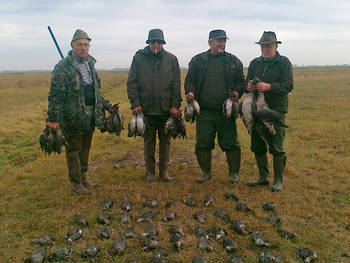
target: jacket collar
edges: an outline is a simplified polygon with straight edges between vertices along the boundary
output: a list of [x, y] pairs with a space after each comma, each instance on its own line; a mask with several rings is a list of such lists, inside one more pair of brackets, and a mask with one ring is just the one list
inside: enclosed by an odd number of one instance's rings
[[[273, 59], [270, 61], [272, 65], [275, 61], [279, 61], [280, 59], [280, 55], [278, 51], [276, 51], [276, 55], [275, 55], [274, 59]], [[261, 56], [257, 59], [262, 63], [263, 61], [263, 57]]]
[[[88, 55], [86, 59], [89, 63], [94, 65], [97, 62], [96, 59], [89, 54]], [[73, 54], [73, 50], [72, 50], [68, 52], [68, 59], [71, 64], [75, 64]]]

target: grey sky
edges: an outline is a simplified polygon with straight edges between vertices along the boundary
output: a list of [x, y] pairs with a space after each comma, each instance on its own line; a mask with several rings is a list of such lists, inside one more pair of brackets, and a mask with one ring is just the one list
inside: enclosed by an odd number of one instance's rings
[[214, 1], [214, 0], [195, 1], [185, 0], [102, 0], [98, 1], [82, 0], [73, 1], [69, 0], [52, 1], [46, 0], [0, 0], [0, 55], [1, 59], [0, 70], [52, 70], [60, 58], [47, 29], [50, 25], [65, 56], [70, 49], [70, 41], [76, 29], [80, 28], [87, 32], [92, 39], [90, 52], [98, 61], [96, 68], [101, 69], [126, 68], [130, 66], [132, 58], [136, 51], [146, 46], [148, 31], [153, 28], [161, 28], [164, 32], [166, 42], [165, 49], [177, 56], [181, 67], [187, 67], [189, 61], [196, 54], [208, 49], [207, 43], [209, 31], [213, 29], [224, 29], [230, 39], [227, 43], [226, 51], [235, 54], [247, 67], [252, 59], [260, 55], [259, 46], [253, 43], [259, 40], [264, 30], [271, 30], [276, 32], [278, 40], [283, 41], [278, 49], [282, 55], [287, 56], [294, 65], [323, 65], [350, 64], [349, 44], [350, 40], [350, 1], [346, 0], [266, 0], [247, 0], [243, 1], [229, 0]]

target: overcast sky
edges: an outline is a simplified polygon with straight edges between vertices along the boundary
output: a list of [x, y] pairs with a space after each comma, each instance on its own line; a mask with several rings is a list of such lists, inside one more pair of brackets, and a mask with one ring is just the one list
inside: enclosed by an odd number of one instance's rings
[[207, 41], [209, 32], [213, 29], [224, 29], [230, 39], [227, 43], [226, 51], [235, 54], [243, 63], [246, 68], [252, 59], [260, 55], [259, 46], [254, 43], [259, 40], [264, 30], [271, 30], [276, 32], [278, 40], [283, 41], [278, 49], [281, 54], [287, 56], [294, 65], [325, 65], [350, 64], [350, 0], [225, 0], [193, 0], [101, 0], [97, 1], [83, 0], [60, 0], [56, 1], [44, 0], [0, 0], [0, 70], [52, 70], [60, 58], [48, 31], [47, 26], [51, 27], [64, 55], [70, 50], [70, 42], [76, 29], [80, 28], [87, 32], [92, 39], [90, 52], [97, 60], [96, 68], [101, 69], [126, 68], [130, 67], [132, 57], [138, 49], [145, 47], [149, 29], [161, 28], [164, 32], [166, 42], [165, 49], [177, 56], [181, 67], [187, 67], [190, 60], [194, 55], [208, 49]]

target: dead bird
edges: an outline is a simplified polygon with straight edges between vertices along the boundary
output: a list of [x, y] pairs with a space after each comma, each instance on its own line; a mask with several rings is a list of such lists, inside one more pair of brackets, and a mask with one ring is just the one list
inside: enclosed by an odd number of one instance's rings
[[123, 123], [124, 125], [124, 118], [122, 114], [119, 110], [119, 103], [115, 104], [114, 104], [109, 111], [110, 115], [106, 118], [107, 126], [107, 130], [110, 134], [114, 134], [117, 136], [119, 136], [122, 130], [124, 130]]
[[229, 253], [235, 253], [238, 249], [238, 243], [235, 241], [231, 239], [227, 238], [221, 238], [221, 240], [224, 250]]
[[226, 119], [230, 119], [232, 117], [233, 119], [237, 119], [238, 117], [238, 107], [239, 107], [238, 103], [230, 99], [235, 97], [233, 92], [230, 89], [228, 93], [229, 96], [224, 102], [222, 106], [223, 115]]
[[205, 197], [204, 199], [204, 203], [205, 207], [209, 206], [211, 203], [215, 201], [215, 199], [212, 193], [213, 192], [209, 192]]
[[135, 231], [135, 228], [131, 226], [131, 227], [124, 228], [120, 233], [121, 235], [122, 236], [126, 238], [136, 238], [134, 231]]
[[159, 240], [157, 236], [151, 236], [149, 237], [143, 241], [143, 245], [141, 249], [142, 251], [146, 251], [155, 249], [157, 248], [159, 244]]
[[226, 230], [221, 227], [222, 226], [216, 225], [208, 232], [210, 232], [210, 236], [215, 237], [216, 240], [218, 240], [222, 237], [226, 235], [227, 235], [227, 234]]
[[145, 117], [143, 113], [140, 113], [136, 115], [137, 133], [138, 136], [144, 137], [145, 132], [148, 127], [148, 123], [146, 118]]
[[178, 250], [185, 245], [185, 240], [183, 236], [177, 233], [173, 235], [170, 235], [170, 240], [173, 244], [176, 249]]
[[129, 212], [125, 212], [120, 216], [119, 221], [122, 223], [126, 223], [131, 222], [129, 221], [133, 218], [133, 214]]
[[248, 205], [244, 204], [240, 202], [236, 205], [236, 210], [239, 211], [247, 213], [251, 212], [254, 213], [256, 212]]
[[266, 247], [276, 247], [276, 245], [274, 245], [265, 241], [265, 238], [262, 232], [255, 230], [252, 233], [252, 237], [251, 235], [252, 240], [257, 246], [261, 247], [265, 246]]
[[148, 221], [148, 222], [143, 233], [141, 235], [142, 237], [146, 237], [151, 236], [158, 235], [158, 230], [156, 226], [152, 221]]
[[46, 250], [42, 248], [40, 249], [39, 249], [33, 252], [24, 262], [27, 263], [39, 263], [44, 262], [46, 253]]
[[164, 126], [164, 130], [165, 134], [170, 134], [173, 139], [175, 139], [178, 137], [187, 138], [186, 131], [186, 125], [184, 121], [180, 118], [176, 118], [172, 116], [170, 117], [169, 117]]
[[100, 248], [96, 245], [92, 245], [84, 249], [81, 253], [81, 257], [84, 258], [97, 256], [100, 251]]
[[194, 227], [190, 227], [191, 229], [192, 230], [193, 230], [197, 238], [198, 237], [205, 235], [208, 235], [208, 233], [205, 228], [206, 227], [202, 227], [198, 225]]
[[109, 239], [110, 235], [110, 231], [107, 229], [103, 228], [103, 229], [98, 230], [97, 235], [99, 237], [102, 239]]
[[223, 196], [228, 200], [238, 201], [238, 198], [235, 194], [231, 193], [225, 193]]
[[51, 261], [59, 261], [67, 258], [73, 254], [73, 248], [69, 246], [65, 247], [64, 247], [55, 251], [48, 256], [48, 260]]
[[175, 204], [175, 199], [173, 198], [169, 198], [166, 202], [165, 207], [169, 207]]
[[250, 233], [249, 232], [245, 230], [245, 224], [242, 220], [238, 219], [239, 220], [232, 220], [230, 221], [231, 225], [231, 229], [232, 229], [237, 233], [242, 235], [246, 235]]
[[261, 252], [258, 258], [258, 262], [261, 263], [277, 263], [281, 262], [281, 255], [279, 255], [276, 257], [271, 254], [272, 253], [267, 252], [263, 251], [265, 252]]
[[170, 234], [173, 235], [178, 234], [182, 236], [184, 236], [184, 232], [180, 226], [176, 225], [171, 225], [169, 229]]
[[241, 257], [237, 256], [238, 255], [233, 255], [229, 258], [228, 262], [231, 263], [244, 263], [244, 262]]
[[295, 241], [297, 239], [297, 235], [294, 232], [280, 228], [278, 228], [277, 231], [281, 237], [285, 237], [283, 238], [291, 240]]
[[184, 197], [182, 200], [184, 204], [190, 207], [194, 207], [198, 205], [197, 204], [196, 201], [194, 197], [190, 197], [187, 201]]
[[133, 115], [133, 116], [130, 121], [128, 125], [128, 137], [133, 137], [133, 135], [135, 139], [137, 132], [137, 122], [136, 115]]
[[120, 254], [126, 251], [128, 247], [127, 246], [126, 242], [122, 239], [119, 239], [115, 241], [109, 251], [109, 255], [113, 257], [118, 254]]
[[228, 215], [224, 209], [218, 208], [220, 209], [216, 209], [214, 215], [215, 213], [215, 217], [216, 216], [223, 219], [230, 220], [230, 216]]
[[88, 226], [88, 222], [89, 223], [87, 218], [82, 213], [78, 213], [75, 218], [74, 222], [80, 225], [81, 226], [86, 226], [84, 227]]
[[264, 211], [268, 212], [272, 212], [274, 214], [276, 213], [275, 208], [276, 210], [275, 204], [272, 202], [269, 202], [262, 204], [262, 207]]
[[209, 237], [207, 236], [201, 236], [198, 240], [197, 244], [197, 248], [201, 250], [205, 250], [209, 252], [213, 251], [214, 250], [212, 246], [210, 246], [209, 239]]
[[176, 217], [177, 213], [173, 211], [170, 211], [166, 213], [166, 214], [162, 219], [162, 221], [167, 222], [174, 220]]
[[148, 199], [144, 202], [143, 207], [147, 207], [146, 206], [150, 208], [153, 208], [157, 206], [157, 201], [153, 199]]
[[152, 256], [151, 261], [152, 259], [152, 263], [166, 263], [168, 262], [164, 256], [158, 253], [154, 253]]
[[83, 233], [83, 230], [78, 228], [74, 228], [70, 230], [65, 234], [66, 240], [66, 242], [71, 242], [81, 238]]
[[47, 234], [37, 239], [30, 241], [33, 243], [31, 244], [46, 246], [52, 246], [52, 245], [55, 240], [53, 235], [51, 234]]
[[203, 254], [199, 254], [198, 256], [193, 258], [192, 261], [192, 263], [207, 263], [209, 262], [205, 257]]
[[274, 225], [281, 225], [282, 223], [281, 219], [276, 215], [268, 215], [266, 219], [268, 223], [270, 223]]
[[190, 122], [193, 123], [200, 115], [200, 107], [197, 101], [195, 100], [194, 100], [186, 106], [184, 112], [186, 122]]
[[110, 225], [111, 223], [111, 217], [107, 214], [105, 213], [103, 213], [99, 215], [97, 219], [97, 221], [101, 224]]
[[200, 222], [204, 222], [206, 220], [206, 216], [204, 212], [201, 210], [197, 210], [195, 213], [194, 218], [200, 221]]
[[137, 219], [137, 221], [138, 223], [152, 219], [156, 216], [157, 212], [155, 210], [151, 209], [142, 214], [141, 218]]
[[128, 212], [130, 211], [133, 204], [132, 203], [130, 200], [126, 200], [122, 202], [121, 205], [121, 209], [127, 212]]
[[103, 201], [101, 202], [100, 207], [103, 209], [101, 210], [106, 210], [111, 209], [114, 203], [115, 202], [111, 199], [113, 198], [108, 197]]
[[316, 252], [309, 248], [306, 248], [296, 247], [295, 251], [296, 255], [300, 257], [303, 261], [303, 262], [308, 263], [313, 262], [317, 257], [317, 256]]

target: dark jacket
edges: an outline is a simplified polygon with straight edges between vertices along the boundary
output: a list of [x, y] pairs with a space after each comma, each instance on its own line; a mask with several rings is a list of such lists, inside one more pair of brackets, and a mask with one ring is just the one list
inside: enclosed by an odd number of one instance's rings
[[[263, 62], [263, 58], [259, 57], [252, 60], [248, 68], [248, 72], [247, 79], [252, 79], [256, 76], [263, 82], [271, 84], [271, 90], [264, 92], [265, 98], [266, 103], [268, 104], [269, 108], [281, 112], [288, 112], [288, 95], [293, 89], [293, 70], [292, 65], [288, 58], [284, 56], [281, 56], [276, 50], [276, 55], [269, 66], [264, 70]], [[244, 91], [248, 92], [247, 90]]]
[[177, 58], [172, 54], [164, 50], [160, 51], [155, 55], [151, 53], [148, 46], [141, 50], [139, 50], [134, 56], [129, 73], [127, 83], [127, 87], [128, 97], [131, 103], [131, 109], [141, 106], [144, 114], [153, 115], [162, 115], [169, 114], [170, 109], [173, 107], [180, 108], [182, 99], [181, 98], [181, 92], [180, 88], [181, 84], [180, 74], [180, 70]]
[[[186, 76], [184, 85], [186, 94], [192, 92], [196, 100], [200, 101], [199, 96], [203, 81], [204, 77], [206, 73], [208, 57], [210, 53], [210, 50], [206, 51], [197, 55], [192, 58], [189, 64], [189, 68]], [[243, 87], [245, 83], [243, 72], [243, 65], [239, 59], [235, 55], [225, 52], [224, 54], [226, 63], [225, 64], [224, 72], [227, 91], [230, 89], [233, 91], [237, 91], [240, 98], [243, 93]]]
[[[80, 72], [76, 64], [72, 55], [72, 51], [70, 51], [67, 57], [64, 58], [56, 65], [52, 74], [51, 85], [50, 91], [48, 97], [49, 104], [47, 113], [48, 115], [47, 121], [52, 122], [59, 122], [61, 127], [68, 133], [85, 133], [91, 131], [91, 122], [87, 115], [86, 111], [83, 80]], [[100, 80], [94, 66], [96, 61], [92, 56], [88, 55], [90, 68], [91, 70], [95, 95], [94, 123], [97, 128], [100, 129], [104, 128], [104, 110], [110, 110], [111, 104], [100, 95]]]

